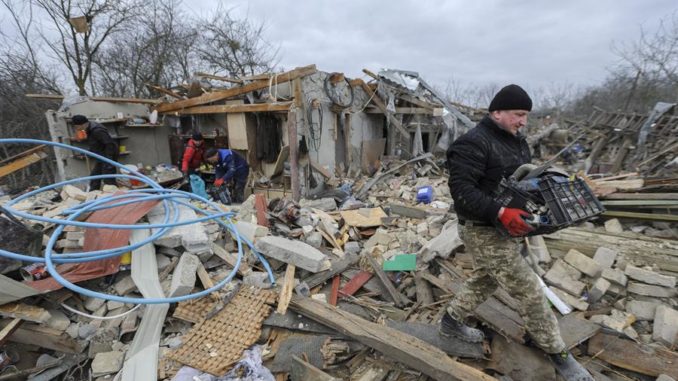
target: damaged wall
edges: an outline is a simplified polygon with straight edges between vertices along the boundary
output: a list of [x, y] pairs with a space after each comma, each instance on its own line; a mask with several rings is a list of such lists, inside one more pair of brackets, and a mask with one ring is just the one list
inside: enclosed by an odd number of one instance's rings
[[[172, 133], [172, 129], [163, 125], [138, 127], [127, 126], [127, 120], [135, 118], [149, 118], [149, 106], [142, 104], [99, 102], [85, 100], [81, 102], [69, 105], [65, 104], [58, 111], [48, 110], [46, 116], [52, 141], [73, 145], [85, 149], [89, 148], [86, 143], [71, 142], [70, 138], [73, 132], [72, 128], [69, 124], [69, 120], [73, 115], [80, 114], [87, 116], [91, 121], [108, 121], [112, 123], [103, 123], [109, 130], [112, 136], [126, 137], [118, 140], [119, 146], [124, 146], [126, 154], [121, 154], [118, 161], [123, 164], [134, 164], [155, 165], [161, 163], [170, 163], [168, 136]], [[74, 157], [72, 152], [55, 149], [59, 180], [71, 179], [88, 175], [90, 171], [85, 160]], [[91, 167], [95, 164], [90, 160]]]

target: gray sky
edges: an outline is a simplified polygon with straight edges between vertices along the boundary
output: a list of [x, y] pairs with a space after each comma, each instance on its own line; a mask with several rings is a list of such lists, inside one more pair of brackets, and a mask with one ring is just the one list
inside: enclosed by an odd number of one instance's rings
[[653, 30], [661, 19], [678, 10], [678, 3], [674, 0], [643, 1], [617, 0], [530, 1], [526, 0], [507, 1], [493, 0], [489, 1], [377, 0], [370, 1], [348, 0], [337, 2], [318, 0], [283, 1], [279, 0], [184, 0], [186, 5], [196, 12], [204, 12], [220, 3], [233, 8], [234, 13], [267, 24], [266, 39], [280, 46], [280, 65], [287, 68], [315, 63], [320, 70], [344, 72], [351, 77], [361, 77], [363, 67], [374, 71], [386, 67], [418, 71], [429, 82], [442, 86], [451, 78], [466, 84], [503, 84], [512, 82], [535, 88], [567, 83], [584, 86], [600, 82], [617, 59], [610, 49], [613, 41], [634, 41], [638, 36], [640, 26]]

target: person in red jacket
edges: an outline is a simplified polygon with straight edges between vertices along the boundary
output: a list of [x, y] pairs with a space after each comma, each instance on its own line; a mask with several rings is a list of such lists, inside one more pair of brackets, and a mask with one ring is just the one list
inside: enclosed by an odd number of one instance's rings
[[204, 161], [204, 140], [202, 134], [199, 132], [195, 132], [189, 140], [183, 154], [181, 169], [185, 176], [196, 171]]

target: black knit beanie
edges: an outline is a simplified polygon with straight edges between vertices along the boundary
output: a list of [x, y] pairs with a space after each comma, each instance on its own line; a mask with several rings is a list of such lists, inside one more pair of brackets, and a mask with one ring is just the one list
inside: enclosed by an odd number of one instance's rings
[[73, 125], [80, 125], [84, 124], [88, 122], [88, 118], [86, 116], [78, 114], [73, 116], [71, 121]]
[[194, 132], [192, 135], [192, 140], [197, 141], [202, 141], [203, 139], [203, 135], [199, 132]]
[[494, 97], [491, 102], [488, 109], [490, 112], [502, 110], [520, 110], [531, 111], [532, 107], [532, 101], [531, 99], [524, 89], [519, 86], [514, 84], [511, 84], [501, 89]]

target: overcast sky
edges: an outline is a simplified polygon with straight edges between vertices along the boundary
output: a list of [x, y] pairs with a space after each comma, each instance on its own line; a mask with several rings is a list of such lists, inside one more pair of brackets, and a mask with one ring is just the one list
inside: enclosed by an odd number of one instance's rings
[[678, 10], [678, 3], [674, 0], [641, 1], [619, 0], [530, 1], [526, 0], [502, 1], [356, 0], [331, 1], [313, 0], [286, 1], [278, 0], [207, 0], [184, 0], [186, 5], [195, 12], [204, 12], [220, 3], [233, 7], [234, 13], [266, 24], [266, 38], [280, 47], [280, 65], [287, 68], [315, 63], [320, 70], [345, 72], [351, 77], [362, 76], [362, 67], [375, 71], [384, 67], [418, 71], [428, 82], [442, 85], [452, 78], [467, 84], [516, 83], [532, 88], [567, 83], [583, 86], [599, 83], [606, 75], [606, 70], [615, 64], [616, 57], [610, 49], [613, 42], [632, 41], [638, 37], [640, 26], [651, 30], [656, 27], [660, 19]]

